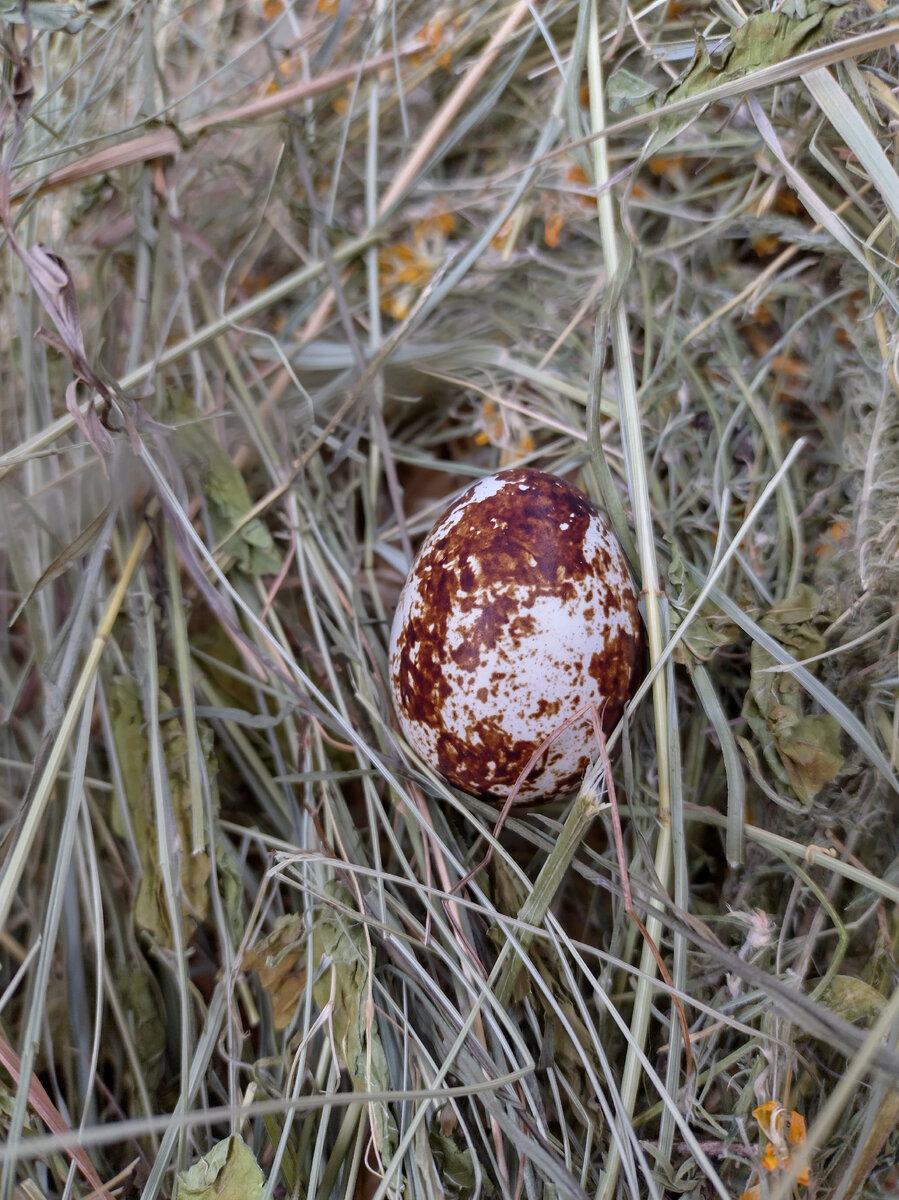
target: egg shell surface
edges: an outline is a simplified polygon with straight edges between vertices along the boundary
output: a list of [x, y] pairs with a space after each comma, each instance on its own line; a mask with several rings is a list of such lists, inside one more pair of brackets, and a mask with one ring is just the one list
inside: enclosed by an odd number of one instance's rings
[[[567, 720], [592, 702], [608, 731], [617, 723], [636, 681], [642, 660], [642, 634], [636, 592], [621, 548], [590, 499], [563, 479], [531, 468], [514, 468], [480, 480], [450, 506], [424, 542], [401, 593], [390, 637], [390, 679], [395, 709], [406, 740], [445, 780], [468, 792], [499, 801], [506, 798], [534, 753]], [[598, 750], [591, 721], [587, 714], [562, 731], [539, 758], [515, 800], [532, 804], [574, 788]]]

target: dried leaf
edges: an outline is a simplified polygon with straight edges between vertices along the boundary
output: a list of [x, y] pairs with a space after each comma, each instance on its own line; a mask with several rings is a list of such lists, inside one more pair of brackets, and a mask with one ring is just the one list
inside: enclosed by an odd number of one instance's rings
[[[803, 803], [810, 803], [822, 788], [836, 776], [844, 762], [840, 746], [840, 726], [831, 714], [809, 714], [804, 711], [808, 701], [804, 690], [789, 672], [773, 672], [767, 669], [776, 664], [774, 658], [755, 642], [750, 653], [750, 687], [744, 700], [743, 713], [765, 760], [780, 786], [791, 789]], [[817, 594], [808, 585], [802, 585], [791, 597], [771, 609], [760, 622], [761, 627], [800, 660], [819, 654], [824, 648], [824, 640], [817, 627], [820, 606]]]
[[[5, 1082], [5, 1076], [0, 1076], [0, 1113], [1, 1123], [4, 1129], [15, 1111], [15, 1096], [14, 1091], [10, 1091]], [[23, 1130], [29, 1133], [37, 1132], [37, 1120], [31, 1111], [26, 1111], [23, 1124]]]
[[178, 1175], [178, 1200], [260, 1200], [265, 1187], [265, 1177], [252, 1152], [240, 1136], [234, 1134], [218, 1143], [196, 1163]]
[[835, 777], [844, 762], [840, 749], [840, 731], [835, 719], [828, 714], [799, 716], [784, 704], [774, 707], [768, 715], [767, 722], [792, 787], [800, 800], [808, 804], [825, 784]]
[[[244, 882], [239, 863], [230, 842], [223, 836], [217, 836], [215, 847], [216, 871], [219, 891], [226, 923], [235, 944], [241, 942], [246, 924], [246, 918], [244, 902], [245, 894]], [[219, 811], [219, 796], [214, 776], [210, 780], [213, 812], [217, 815]]]
[[[311, 961], [324, 965], [313, 985], [313, 997], [321, 1010], [328, 1009], [334, 1043], [356, 1090], [366, 1092], [390, 1089], [389, 1071], [373, 1008], [369, 1003], [370, 952], [361, 925], [351, 923], [351, 919], [329, 908], [316, 924], [313, 937], [314, 952]], [[374, 1101], [369, 1107], [373, 1139], [383, 1162], [388, 1162], [397, 1146], [397, 1126], [387, 1105]], [[342, 885], [334, 884], [328, 890], [342, 908], [352, 908], [354, 901]]]
[[[0, 105], [0, 132], [6, 134], [11, 119], [14, 127], [12, 138], [14, 146], [20, 138], [29, 115], [34, 95], [34, 83], [30, 57], [21, 52], [13, 40], [4, 40], [3, 51], [8, 64], [8, 75], [5, 81], [4, 99]], [[10, 222], [8, 208], [4, 200], [0, 207], [0, 215], [5, 229], [9, 234]], [[8, 186], [8, 173], [4, 168], [4, 184]], [[11, 162], [14, 156], [8, 153], [7, 162]], [[5, 0], [7, 4], [15, 0]]]
[[[181, 395], [174, 401], [176, 429], [174, 440], [180, 459], [198, 473], [200, 486], [207, 501], [210, 524], [216, 543], [227, 538], [222, 547], [223, 551], [237, 560], [242, 570], [249, 574], [276, 574], [281, 568], [281, 559], [268, 528], [257, 518], [244, 522], [252, 503], [245, 481], [228, 454], [209, 433], [207, 427], [198, 421], [198, 414], [188, 396]], [[237, 525], [239, 530], [229, 537]]]
[[[711, 601], [707, 601], [692, 619], [686, 633], [674, 651], [675, 660], [688, 666], [692, 659], [707, 662], [718, 649], [733, 642], [736, 636], [736, 626], [722, 614]], [[669, 582], [670, 618], [672, 632], [679, 626], [683, 618], [692, 606], [699, 590], [686, 573], [678, 548], [675, 544], [668, 571]]]
[[87, 441], [101, 458], [107, 456], [112, 452], [115, 443], [111, 435], [103, 425], [97, 410], [91, 403], [82, 413], [77, 396], [77, 382], [73, 381], [66, 387], [65, 394], [66, 408]]
[[[138, 847], [148, 836], [148, 822], [143, 795], [145, 774], [148, 761], [148, 750], [139, 690], [135, 680], [125, 676], [117, 676], [108, 685], [107, 694], [116, 753], [126, 802]], [[117, 804], [113, 804], [111, 811], [112, 830], [120, 837], [125, 837], [125, 826]]]
[[609, 77], [607, 87], [607, 101], [609, 109], [616, 114], [630, 109], [640, 111], [648, 107], [648, 101], [655, 91], [655, 87], [643, 77], [623, 67], [617, 67]]
[[87, 554], [105, 524], [111, 507], [107, 504], [101, 511], [76, 538], [59, 553], [41, 574], [22, 599], [9, 622], [11, 628], [32, 597], [46, 585], [64, 573], [70, 565], [79, 560]]
[[801, 18], [787, 13], [783, 7], [775, 11], [765, 10], [753, 13], [725, 39], [699, 39], [694, 57], [682, 78], [670, 88], [665, 98], [667, 103], [695, 95], [756, 70], [782, 62], [807, 50], [832, 32], [840, 14], [840, 8], [823, 0], [800, 1], [806, 12]]
[[[465, 1200], [473, 1193], [476, 1181], [476, 1176], [471, 1151], [460, 1147], [453, 1138], [442, 1133], [437, 1127], [430, 1129], [428, 1137], [431, 1150], [440, 1169], [440, 1181], [447, 1196]], [[490, 1196], [493, 1190], [486, 1178], [484, 1195]]]
[[877, 989], [858, 977], [842, 975], [837, 975], [831, 981], [822, 998], [823, 1003], [835, 1014], [849, 1021], [857, 1022], [867, 1027], [871, 1027], [880, 1015], [886, 1002], [883, 996]]
[[[517, 1004], [529, 1001], [543, 1009], [543, 1042], [541, 1048], [541, 1061], [550, 1062], [563, 1074], [573, 1090], [586, 1103], [590, 1103], [591, 1089], [585, 1070], [586, 1061], [595, 1072], [602, 1073], [602, 1065], [595, 1053], [590, 1035], [572, 999], [566, 982], [559, 977], [558, 961], [536, 944], [531, 947], [530, 954], [533, 962], [546, 984], [548, 992], [532, 987], [530, 974], [525, 971], [519, 973], [514, 982], [512, 1001]], [[521, 881], [500, 857], [494, 857], [485, 873], [489, 894], [498, 911], [512, 915], [519, 913], [528, 894]], [[489, 927], [486, 934], [499, 950], [508, 942], [506, 933], [499, 924]]]
[[35, 292], [56, 327], [57, 335], [41, 327], [35, 334], [51, 344], [69, 359], [77, 375], [102, 395], [107, 395], [108, 389], [87, 361], [77, 304], [76, 292], [73, 280], [64, 259], [40, 242], [23, 252], [23, 262]]
[[[5, 221], [7, 235], [13, 249], [22, 262], [36, 295], [56, 327], [56, 333], [41, 327], [34, 336], [51, 345], [69, 360], [77, 379], [66, 387], [65, 397], [67, 409], [101, 459], [111, 453], [114, 443], [103, 423], [113, 399], [113, 390], [99, 375], [87, 359], [79, 317], [75, 286], [64, 259], [40, 242], [26, 250], [19, 243], [9, 223]], [[83, 414], [77, 403], [77, 380], [82, 381], [101, 397], [104, 406], [101, 414], [91, 404]]]
[[[159, 840], [148, 771], [149, 751], [139, 690], [136, 681], [120, 676], [110, 686], [110, 710], [114, 737], [133, 830], [140, 858], [141, 876], [136, 889], [133, 915], [136, 926], [159, 945], [172, 946], [172, 936], [159, 865]], [[173, 822], [177, 844], [185, 938], [189, 939], [197, 923], [205, 919], [208, 911], [210, 864], [207, 853], [191, 854], [190, 798], [186, 739], [180, 721], [170, 718], [161, 724]], [[174, 707], [165, 693], [159, 692], [158, 703], [160, 714], [170, 713]], [[200, 745], [208, 757], [211, 753], [208, 731]], [[215, 776], [214, 765], [209, 772], [211, 779]]]
[[[158, 701], [160, 717], [166, 717], [161, 726], [169, 787], [178, 841], [180, 846], [181, 886], [184, 913], [188, 930], [205, 919], [209, 908], [209, 893], [208, 884], [211, 871], [209, 856], [204, 852], [192, 853], [191, 796], [190, 791], [187, 738], [180, 720], [170, 719], [174, 707], [168, 696], [161, 692]], [[198, 728], [200, 747], [208, 762], [211, 758], [212, 738], [209, 728], [200, 724]], [[209, 775], [215, 778], [214, 760]]]
[[273, 929], [259, 942], [249, 949], [244, 958], [244, 969], [256, 971], [261, 984], [271, 997], [273, 1009], [273, 1022], [276, 1030], [282, 1030], [288, 1026], [295, 1015], [298, 1003], [306, 984], [305, 952], [306, 942], [302, 915], [286, 914], [278, 918]]
[[146, 1085], [150, 1090], [155, 1090], [162, 1080], [167, 1036], [163, 1001], [157, 981], [147, 965], [135, 954], [132, 964], [119, 978], [119, 992], [124, 1009], [130, 1015], [133, 1025], [134, 1045]]
[[551, 998], [542, 990], [533, 989], [532, 997], [536, 996], [543, 1010], [544, 1024], [544, 1044], [541, 1050], [541, 1057], [550, 1061], [565, 1077], [575, 1093], [587, 1104], [591, 1102], [592, 1092], [585, 1067], [589, 1066], [595, 1074], [602, 1074], [602, 1064], [595, 1050], [592, 1039], [564, 980], [559, 977], [559, 966], [552, 954], [535, 945], [531, 951], [534, 962], [549, 990]]

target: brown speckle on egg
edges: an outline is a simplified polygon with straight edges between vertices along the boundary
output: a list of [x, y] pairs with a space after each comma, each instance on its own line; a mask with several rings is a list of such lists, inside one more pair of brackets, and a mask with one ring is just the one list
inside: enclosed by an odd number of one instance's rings
[[[391, 634], [390, 673], [394, 704], [406, 740], [444, 779], [468, 792], [499, 800], [507, 796], [535, 751], [565, 720], [592, 702], [601, 713], [605, 730], [615, 726], [631, 693], [643, 653], [636, 593], [621, 549], [589, 499], [561, 478], [527, 468], [514, 468], [479, 481], [448, 508], [424, 543], [402, 591]], [[560, 733], [536, 764], [518, 797], [523, 803], [553, 797], [575, 786], [597, 750], [590, 720], [587, 716]]]

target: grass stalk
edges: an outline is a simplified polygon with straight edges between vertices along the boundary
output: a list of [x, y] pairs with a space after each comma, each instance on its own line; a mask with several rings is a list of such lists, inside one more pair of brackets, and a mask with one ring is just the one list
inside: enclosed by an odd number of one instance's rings
[[[1, 34], [12, 65], [0, 124], [7, 244], [0, 378], [0, 949], [1, 1059], [17, 1094], [0, 1114], [0, 1160], [6, 1194], [127, 1186], [144, 1200], [173, 1200], [177, 1174], [237, 1130], [267, 1179], [246, 1196], [467, 1193], [636, 1200], [688, 1186], [721, 1198], [794, 1186], [786, 1157], [771, 1169], [755, 1107], [767, 1099], [806, 1119], [814, 1189], [842, 1200], [887, 1178], [896, 1038], [869, 1041], [868, 1023], [894, 1007], [890, 951], [899, 724], [895, 690], [899, 296], [896, 18], [846, 7], [799, 19], [788, 4], [699, 9], [650, 0], [602, 24], [595, 1], [458, 5], [220, 3], [211, 14], [199, 8], [28, 6], [33, 37], [8, 14]], [[497, 809], [451, 789], [404, 744], [391, 709], [387, 635], [416, 543], [463, 485], [515, 462], [580, 479], [605, 503], [642, 589], [650, 667], [602, 759], [568, 807]], [[85, 380], [115, 378], [111, 454]], [[629, 916], [631, 893], [660, 955]], [[43, 29], [55, 13], [81, 28]]]
[[135, 537], [116, 584], [110, 596], [57, 733], [50, 747], [39, 776], [25, 801], [24, 812], [15, 842], [6, 860], [0, 883], [0, 927], [6, 926], [18, 887], [29, 865], [31, 851], [45, 819], [48, 807], [53, 797], [54, 787], [84, 705], [92, 690], [100, 660], [135, 573], [148, 546], [150, 537], [148, 528], [142, 525]]
[[[645, 602], [645, 617], [650, 665], [655, 668], [663, 653], [661, 598], [640, 411], [626, 311], [621, 301], [613, 302], [610, 327], [616, 373], [622, 435], [639, 560], [641, 592]], [[658, 825], [653, 868], [663, 888], [668, 886], [672, 865], [672, 846], [668, 738], [668, 707], [665, 675], [659, 670], [652, 684], [658, 775]], [[636, 987], [628, 1052], [620, 1085], [624, 1113], [632, 1117], [642, 1074], [640, 1058], [647, 1035], [651, 1011], [652, 979], [657, 968], [649, 943], [643, 945], [640, 963], [642, 975]], [[619, 276], [622, 269], [613, 195], [607, 185], [610, 175], [607, 139], [597, 136], [592, 145], [594, 177], [597, 189], [597, 207], [605, 265], [613, 290], [621, 287], [624, 281]], [[597, 135], [605, 126], [605, 99], [598, 4], [590, 1], [586, 53], [592, 132]], [[621, 1158], [613, 1144], [596, 1197], [609, 1200], [615, 1192]], [[663, 925], [650, 911], [645, 924], [649, 938], [658, 946]]]

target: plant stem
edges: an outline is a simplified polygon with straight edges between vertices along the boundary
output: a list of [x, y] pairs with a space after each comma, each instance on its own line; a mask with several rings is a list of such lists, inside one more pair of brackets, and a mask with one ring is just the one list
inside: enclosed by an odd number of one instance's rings
[[[582, 786], [557, 841], [539, 874], [533, 888], [518, 914], [518, 919], [526, 925], [537, 926], [541, 924], [574, 856], [593, 820], [606, 806], [600, 802], [601, 796], [595, 782], [596, 775], [593, 771]], [[496, 988], [496, 997], [501, 1006], [506, 1007], [510, 1001], [522, 967], [522, 957], [517, 954], [508, 959]], [[521, 949], [526, 950], [533, 939], [532, 934], [522, 930], [518, 939]]]
[[[657, 664], [664, 650], [658, 574], [639, 405], [625, 306], [619, 298], [611, 312], [611, 333], [617, 376], [623, 445], [634, 517], [643, 593], [646, 601], [646, 621], [651, 665]], [[652, 682], [657, 750], [659, 835], [656, 846], [654, 868], [662, 887], [668, 887], [672, 863], [672, 851], [666, 679], [661, 670]], [[631, 1036], [621, 1087], [622, 1107], [628, 1116], [633, 1115], [642, 1069], [639, 1061], [648, 1031], [653, 981], [658, 968], [648, 940], [642, 950], [631, 1025]], [[620, 292], [622, 261], [618, 246], [616, 212], [609, 184], [610, 174], [606, 137], [596, 136], [592, 146], [599, 226], [610, 286]], [[606, 126], [598, 2], [591, 0], [589, 10], [589, 30], [587, 40], [587, 64], [592, 132], [600, 135]], [[620, 1166], [620, 1154], [613, 1141], [597, 1195], [599, 1200], [613, 1196]], [[660, 920], [650, 912], [645, 923], [649, 939], [658, 946], [663, 929]]]

